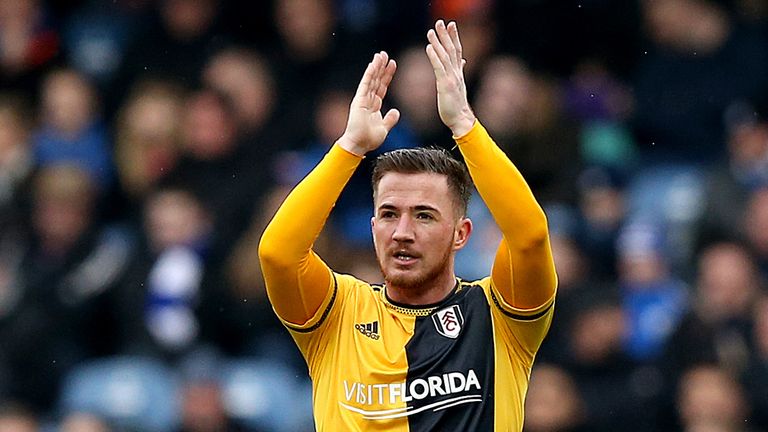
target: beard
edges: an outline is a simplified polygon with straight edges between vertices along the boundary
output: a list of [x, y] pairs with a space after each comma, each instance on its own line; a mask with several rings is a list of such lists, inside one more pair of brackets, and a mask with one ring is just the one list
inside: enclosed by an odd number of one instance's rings
[[432, 282], [439, 278], [449, 265], [452, 254], [452, 250], [451, 243], [448, 243], [444, 249], [441, 258], [431, 266], [416, 271], [406, 272], [393, 272], [394, 274], [388, 273], [380, 257], [378, 259], [382, 275], [386, 284], [405, 290], [411, 291], [424, 289], [430, 286]]

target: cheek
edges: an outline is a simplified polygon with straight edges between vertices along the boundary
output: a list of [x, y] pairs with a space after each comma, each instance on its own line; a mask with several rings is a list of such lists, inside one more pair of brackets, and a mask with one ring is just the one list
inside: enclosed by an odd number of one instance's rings
[[456, 237], [456, 231], [448, 227], [444, 227], [443, 229], [432, 231], [429, 235], [428, 239], [430, 244], [437, 248], [441, 249], [448, 248], [452, 248], [454, 244]]
[[380, 225], [372, 224], [372, 228], [371, 228], [373, 243], [376, 249], [381, 245], [385, 244], [386, 239], [384, 231]]

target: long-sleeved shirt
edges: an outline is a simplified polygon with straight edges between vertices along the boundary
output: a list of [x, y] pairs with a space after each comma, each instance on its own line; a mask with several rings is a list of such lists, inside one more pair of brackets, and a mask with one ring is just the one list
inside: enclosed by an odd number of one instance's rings
[[356, 430], [426, 431], [431, 430], [522, 430], [523, 405], [533, 360], [551, 322], [556, 281], [545, 216], [520, 173], [477, 121], [470, 132], [456, 139], [477, 188], [503, 234], [490, 277], [472, 282], [458, 280], [454, 289], [441, 303], [426, 305], [404, 305], [389, 299], [383, 286], [372, 285], [348, 275], [335, 274], [312, 250], [312, 244], [320, 233], [336, 200], [361, 159], [336, 145], [286, 199], [261, 238], [260, 257], [270, 300], [306, 359], [313, 382], [315, 419], [319, 431]]

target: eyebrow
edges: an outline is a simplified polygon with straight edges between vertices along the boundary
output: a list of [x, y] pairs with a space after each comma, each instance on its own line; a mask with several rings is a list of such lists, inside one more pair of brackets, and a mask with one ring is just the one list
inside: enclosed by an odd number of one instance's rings
[[[422, 204], [422, 205], [413, 206], [413, 210], [418, 211], [431, 211], [440, 214], [440, 212], [437, 208], [427, 205]], [[384, 203], [379, 206], [377, 210], [396, 210], [399, 208], [392, 204]]]
[[431, 206], [425, 205], [418, 205], [413, 208], [417, 211], [432, 211], [438, 213], [440, 213], [439, 210]]

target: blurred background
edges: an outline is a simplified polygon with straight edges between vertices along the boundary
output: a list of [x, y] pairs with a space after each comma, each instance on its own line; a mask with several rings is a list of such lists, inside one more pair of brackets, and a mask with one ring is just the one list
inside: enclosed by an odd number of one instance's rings
[[[389, 0], [0, 0], [0, 431], [312, 431], [311, 388], [303, 360], [267, 304], [256, 252], [260, 234], [287, 191], [307, 173], [342, 133], [352, 92], [373, 52], [386, 49], [400, 64], [387, 101], [404, 115], [380, 150], [429, 145], [453, 147], [449, 132], [438, 120], [433, 74], [424, 52], [426, 31], [437, 17], [459, 21], [471, 102], [480, 120], [524, 174], [548, 215], [560, 286], [554, 323], [537, 359], [527, 402], [526, 431], [656, 431], [731, 432], [768, 430], [768, 71], [768, 0], [437, 0], [430, 2]], [[381, 278], [372, 250], [368, 220], [372, 213], [368, 157], [343, 194], [316, 248], [333, 268], [377, 283]], [[468, 280], [488, 275], [500, 234], [479, 197], [474, 198], [470, 211], [476, 228], [469, 246], [457, 257], [458, 274]]]

